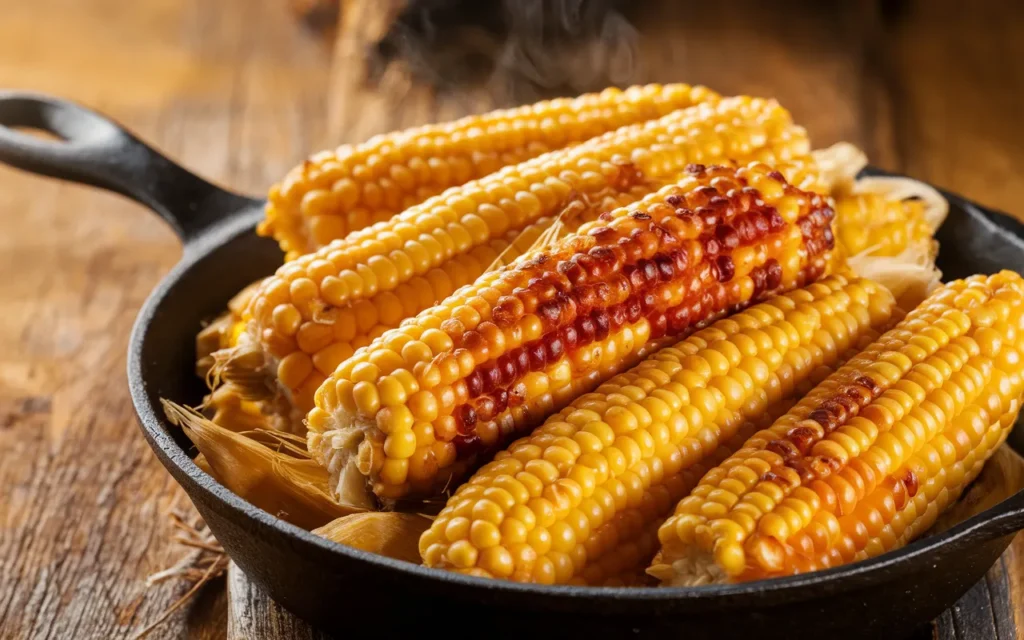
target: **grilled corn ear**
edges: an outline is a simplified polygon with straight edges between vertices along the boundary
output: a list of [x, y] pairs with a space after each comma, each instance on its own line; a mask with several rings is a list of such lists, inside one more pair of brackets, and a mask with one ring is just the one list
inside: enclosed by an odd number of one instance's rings
[[738, 449], [751, 434], [791, 407], [800, 394], [837, 367], [841, 359], [878, 336], [894, 312], [894, 300], [884, 288], [871, 282], [837, 275], [747, 309], [654, 354], [629, 372], [615, 376], [592, 392], [581, 396], [529, 436], [516, 441], [456, 491], [419, 543], [425, 564], [478, 575], [544, 583], [599, 584], [650, 561], [658, 524], [670, 514], [671, 504], [693, 488], [704, 472]]
[[647, 349], [778, 292], [796, 288], [823, 276], [833, 244], [831, 225], [833, 214], [824, 197], [789, 186], [782, 175], [763, 164], [739, 168], [692, 166], [683, 181], [640, 203], [607, 213], [546, 250], [527, 254], [510, 268], [487, 274], [440, 305], [406, 322], [342, 364], [316, 393], [316, 406], [308, 416], [308, 449], [331, 470], [341, 501], [362, 503], [370, 498], [359, 492], [360, 481], [378, 497], [389, 501], [412, 494], [432, 495], [476, 464], [480, 454], [490, 452], [617, 371], [630, 367]]
[[754, 435], [738, 452], [706, 475], [659, 531], [663, 549], [650, 572], [667, 585], [685, 585], [748, 580], [806, 572], [875, 556], [904, 545], [928, 528], [970, 482], [1007, 435], [1016, 418], [1024, 391], [1021, 356], [1024, 351], [1024, 281], [1019, 274], [1006, 271], [989, 277], [977, 276], [943, 286], [896, 326], [816, 388], [770, 428]]

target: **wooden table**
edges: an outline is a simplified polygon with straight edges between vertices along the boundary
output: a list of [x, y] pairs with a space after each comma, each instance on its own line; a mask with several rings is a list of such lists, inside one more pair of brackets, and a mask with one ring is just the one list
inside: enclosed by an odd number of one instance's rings
[[[179, 244], [166, 226], [118, 197], [0, 169], [0, 506], [0, 638], [128, 638], [153, 620], [188, 587], [172, 581], [146, 589], [145, 578], [174, 559], [166, 510], [185, 499], [136, 431], [125, 380], [125, 346], [130, 325], [147, 292], [178, 258]], [[345, 3], [339, 40], [314, 37], [291, 18], [285, 0], [151, 0], [129, 3], [116, 0], [0, 0], [0, 87], [42, 90], [82, 101], [114, 115], [167, 153], [210, 178], [258, 194], [307, 153], [374, 133], [487, 108], [495, 101], [485, 88], [456, 88], [435, 94], [393, 64], [373, 83], [364, 82], [365, 44], [387, 24], [387, 3]], [[630, 14], [637, 29], [616, 22], [626, 48], [612, 60], [618, 78], [634, 82], [681, 80], [707, 84], [721, 91], [775, 95], [805, 124], [819, 147], [844, 138], [864, 147], [876, 164], [938, 184], [995, 207], [1024, 213], [1024, 126], [1024, 6], [1000, 2], [912, 1], [897, 21], [866, 3], [819, 3], [810, 0], [781, 3], [650, 3]], [[1024, 611], [1024, 536], [1001, 560], [1009, 581], [991, 581], [947, 617], [946, 637], [967, 637], [971, 627], [984, 626], [1003, 639], [1024, 635], [984, 608], [992, 595]], [[224, 580], [210, 584], [150, 637], [220, 638], [228, 631]], [[233, 635], [254, 635], [234, 621]]]

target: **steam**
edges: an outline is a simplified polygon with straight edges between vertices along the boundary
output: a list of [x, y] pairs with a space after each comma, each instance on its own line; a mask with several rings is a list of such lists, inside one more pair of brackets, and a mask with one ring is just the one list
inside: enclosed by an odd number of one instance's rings
[[393, 60], [404, 60], [417, 80], [442, 90], [474, 84], [486, 87], [499, 101], [522, 102], [551, 96], [575, 94], [597, 90], [610, 85], [622, 86], [634, 83], [639, 75], [639, 33], [623, 12], [623, 0], [504, 0], [500, 4], [475, 0], [412, 0], [375, 47], [378, 73]]

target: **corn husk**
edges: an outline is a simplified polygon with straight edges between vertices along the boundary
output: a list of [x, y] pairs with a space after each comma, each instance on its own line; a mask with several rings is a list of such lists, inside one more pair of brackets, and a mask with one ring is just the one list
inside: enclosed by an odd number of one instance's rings
[[233, 383], [226, 383], [221, 385], [208, 394], [200, 408], [205, 416], [219, 426], [237, 432], [242, 432], [273, 429], [273, 423], [269, 416], [263, 412], [263, 403], [247, 399], [244, 392], [241, 392]]
[[165, 412], [171, 422], [181, 427], [202, 454], [202, 465], [225, 487], [256, 506], [302, 528], [313, 529], [339, 517], [358, 512], [358, 508], [332, 500], [328, 485], [328, 472], [308, 456], [303, 439], [287, 434], [263, 430], [236, 432], [219, 426], [196, 411], [166, 400], [161, 400]]
[[234, 324], [235, 320], [230, 312], [225, 312], [200, 330], [196, 338], [196, 351], [197, 355], [196, 366], [196, 375], [205, 380], [209, 375], [216, 362], [215, 353], [223, 348], [228, 335]]
[[[867, 156], [854, 145], [842, 142], [829, 147], [814, 151], [813, 156], [825, 183], [833, 196], [860, 193], [876, 193], [890, 199], [920, 199], [924, 204], [924, 217], [933, 234], [948, 215], [948, 202], [936, 189], [919, 181], [902, 177], [874, 176], [855, 178], [867, 164]], [[941, 282], [941, 273], [935, 265], [936, 243], [932, 241], [920, 246], [910, 247], [898, 256], [884, 257], [873, 255], [874, 248], [869, 248], [858, 254], [847, 257], [847, 264], [860, 276], [874, 280], [887, 287], [894, 295], [900, 307], [906, 310], [913, 308], [927, 297]]]
[[196, 368], [198, 376], [206, 379], [210, 372], [215, 363], [214, 352], [231, 347], [232, 335], [236, 324], [242, 321], [246, 308], [263, 280], [259, 280], [248, 285], [231, 298], [227, 305], [227, 310], [208, 324], [197, 334], [196, 343], [197, 360]]
[[812, 155], [817, 166], [823, 182], [830, 194], [834, 196], [849, 192], [853, 187], [855, 177], [868, 163], [866, 154], [853, 144], [846, 142], [840, 142], [826, 148], [812, 151]]
[[395, 512], [365, 512], [339, 518], [313, 531], [316, 534], [338, 543], [388, 557], [418, 564], [421, 562], [418, 544], [421, 534], [430, 526], [432, 519], [423, 515]]
[[[909, 247], [897, 256], [887, 257], [874, 255], [877, 247], [870, 247], [848, 259], [848, 264], [860, 275], [877, 281], [889, 288], [902, 308], [911, 309], [940, 285], [942, 273], [934, 264], [939, 245], [931, 238], [928, 242]], [[924, 219], [933, 235], [948, 215], [949, 205], [945, 198], [934, 188], [917, 180], [901, 177], [872, 176], [858, 179], [852, 186], [853, 193], [874, 193], [891, 200], [918, 199], [924, 204]]]
[[888, 288], [896, 300], [899, 307], [905, 310], [914, 309], [941, 284], [941, 271], [936, 267], [930, 250], [925, 247], [912, 247], [896, 256], [877, 256], [863, 253], [847, 258], [847, 265], [859, 276], [870, 279]]

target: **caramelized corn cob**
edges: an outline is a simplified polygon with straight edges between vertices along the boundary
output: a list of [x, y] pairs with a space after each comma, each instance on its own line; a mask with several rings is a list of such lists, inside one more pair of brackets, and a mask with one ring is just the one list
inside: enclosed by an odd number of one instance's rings
[[391, 500], [410, 494], [432, 494], [469, 469], [482, 452], [492, 450], [615, 372], [628, 367], [653, 345], [784, 289], [789, 290], [822, 276], [833, 241], [830, 225], [833, 213], [822, 196], [798, 190], [764, 164], [738, 168], [692, 166], [680, 184], [662, 190], [657, 197], [607, 213], [547, 250], [526, 255], [510, 268], [487, 274], [440, 305], [406, 322], [342, 364], [317, 392], [317, 407], [308, 414], [308, 449], [330, 469], [339, 500], [365, 503], [366, 477], [378, 497]]
[[932, 230], [925, 219], [925, 204], [919, 200], [903, 200], [890, 198], [876, 192], [844, 194], [835, 198], [837, 240], [849, 256], [868, 252], [876, 256], [895, 256], [914, 246], [926, 247], [929, 253], [934, 254]]
[[629, 124], [646, 121], [701, 102], [717, 100], [718, 96], [707, 88], [676, 84], [637, 86], [623, 91], [614, 88], [572, 99], [560, 99], [468, 117], [449, 123], [429, 125], [375, 137], [364, 143], [317, 154], [293, 170], [270, 190], [265, 221], [259, 226], [259, 232], [277, 239], [289, 260], [316, 249], [347, 234], [386, 219], [441, 192], [541, 154], [577, 143]]
[[1009, 271], [988, 277], [978, 276], [944, 286], [890, 331], [820, 385], [769, 429], [754, 435], [739, 452], [707, 474], [658, 532], [664, 548], [650, 573], [671, 585], [746, 580], [811, 571], [871, 557], [903, 545], [928, 528], [976, 475], [987, 458], [1005, 438], [1016, 417], [1024, 388], [1020, 359], [1024, 348], [1024, 279]]
[[771, 423], [765, 417], [784, 413], [812, 380], [821, 380], [850, 351], [871, 341], [889, 322], [895, 302], [885, 289], [869, 281], [837, 275], [743, 311], [656, 353], [627, 373], [616, 376], [593, 392], [582, 396], [527, 437], [515, 442], [458, 489], [419, 542], [425, 564], [486, 576], [547, 583], [600, 583], [650, 560], [643, 547], [653, 536], [655, 527], [670, 512], [671, 499], [693, 488], [707, 467], [735, 451], [754, 430]]
[[[312, 408], [312, 394], [338, 364], [371, 339], [448, 296], [456, 286], [474, 281], [491, 264], [493, 253], [484, 259], [479, 256], [494, 239], [530, 228], [539, 233], [538, 221], [580, 201], [613, 207], [635, 201], [670, 180], [677, 179], [688, 161], [731, 157], [743, 162], [764, 158], [774, 164], [786, 163], [786, 171], [803, 186], [814, 183], [805, 134], [775, 102], [740, 97], [684, 110], [655, 122], [623, 129], [565, 151], [552, 153], [448, 192], [389, 221], [350, 236], [283, 266], [274, 277], [268, 278], [250, 305], [253, 345], [259, 349], [250, 360], [265, 369], [271, 384], [260, 384], [268, 390], [277, 386], [300, 416]], [[295, 425], [299, 420], [286, 419], [284, 423]], [[452, 269], [462, 275], [456, 282]]]

